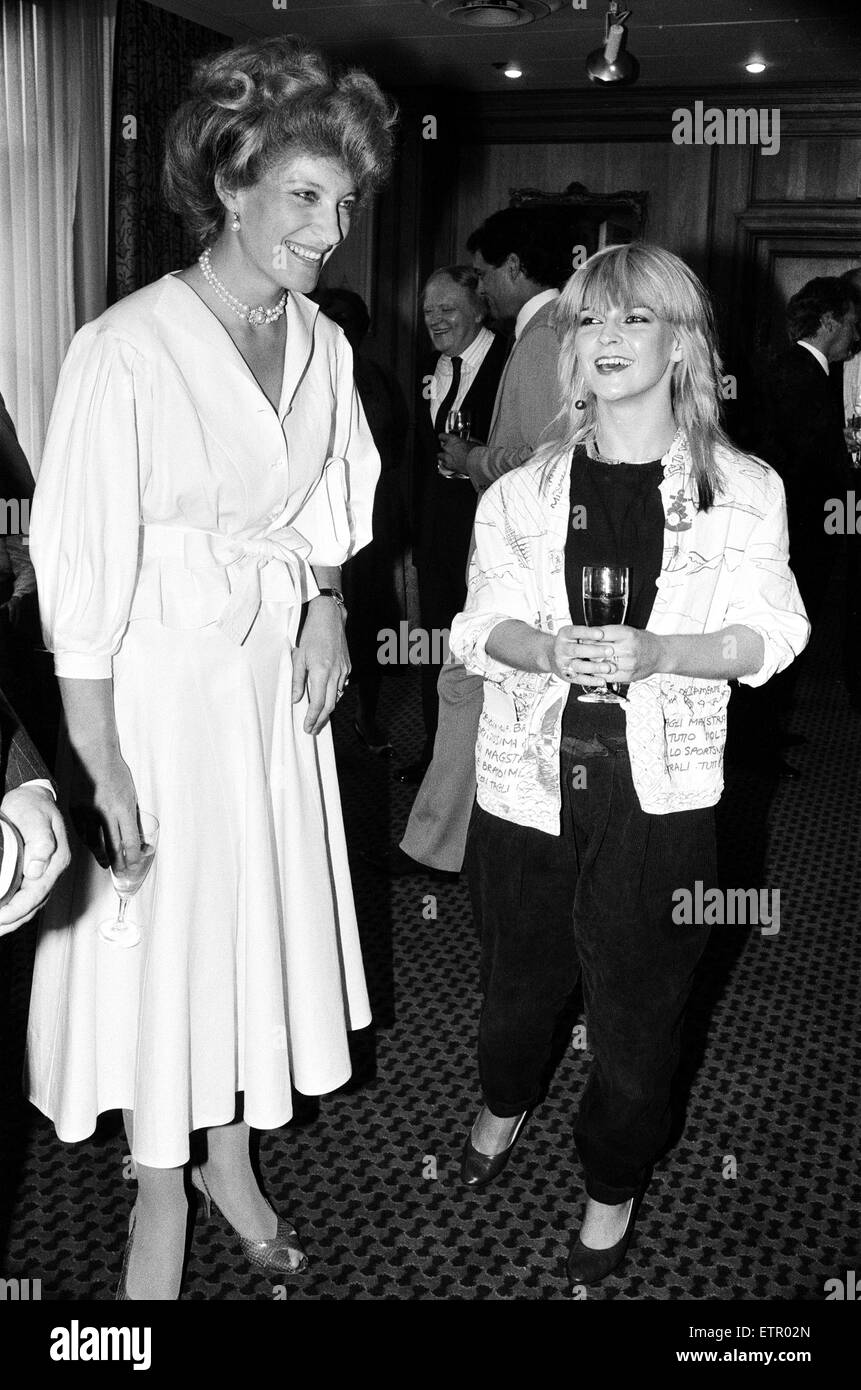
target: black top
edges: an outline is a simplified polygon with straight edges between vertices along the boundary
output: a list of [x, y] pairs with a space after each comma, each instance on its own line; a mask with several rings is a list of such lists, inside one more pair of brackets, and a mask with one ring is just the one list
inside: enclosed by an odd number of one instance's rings
[[[629, 602], [624, 624], [641, 629], [645, 628], [652, 611], [662, 561], [664, 514], [659, 488], [663, 475], [662, 460], [641, 464], [608, 464], [589, 457], [582, 444], [573, 452], [570, 491], [570, 521], [565, 549], [565, 578], [572, 623], [576, 626], [586, 625], [582, 599], [583, 566], [591, 565], [622, 565], [630, 568]], [[563, 717], [562, 734], [587, 739], [598, 731], [623, 735], [625, 724], [623, 708], [616, 704], [585, 704], [576, 700], [583, 688], [576, 682], [571, 688]]]

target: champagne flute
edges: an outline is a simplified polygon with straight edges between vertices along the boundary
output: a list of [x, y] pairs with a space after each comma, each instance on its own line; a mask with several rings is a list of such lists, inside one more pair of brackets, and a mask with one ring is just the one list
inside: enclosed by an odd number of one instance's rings
[[110, 868], [111, 878], [120, 901], [117, 917], [99, 922], [98, 930], [104, 940], [123, 947], [133, 947], [141, 941], [141, 928], [138, 922], [130, 919], [126, 916], [129, 901], [140, 889], [150, 870], [156, 850], [160, 824], [154, 815], [139, 811], [138, 818], [140, 837], [140, 859], [129, 863], [124, 853]]
[[[630, 571], [628, 567], [610, 565], [606, 566], [583, 566], [582, 590], [583, 606], [586, 624], [590, 627], [624, 624], [629, 599]], [[622, 703], [622, 697], [618, 694], [619, 682], [613, 682], [609, 684], [605, 681], [604, 691], [584, 687], [584, 693], [577, 697], [578, 701], [592, 703]]]

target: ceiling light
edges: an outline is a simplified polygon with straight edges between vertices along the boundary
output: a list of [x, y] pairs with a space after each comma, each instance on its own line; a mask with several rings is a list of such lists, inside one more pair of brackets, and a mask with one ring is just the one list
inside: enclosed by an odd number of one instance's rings
[[748, 73], [756, 75], [766, 70], [766, 64], [760, 59], [752, 59], [745, 64], [745, 68]]
[[627, 34], [624, 24], [631, 14], [629, 10], [623, 9], [620, 0], [610, 0], [609, 9], [605, 21], [604, 43], [602, 48], [595, 49], [587, 56], [586, 71], [591, 81], [609, 84], [621, 84], [635, 81], [639, 73], [639, 65], [636, 59], [626, 51], [625, 45]]
[[520, 26], [544, 18], [562, 7], [563, 0], [422, 0], [426, 6], [454, 22], [476, 28], [495, 29]]
[[513, 80], [521, 78], [523, 74], [521, 67], [516, 63], [511, 62], [497, 65], [502, 71], [505, 77]]

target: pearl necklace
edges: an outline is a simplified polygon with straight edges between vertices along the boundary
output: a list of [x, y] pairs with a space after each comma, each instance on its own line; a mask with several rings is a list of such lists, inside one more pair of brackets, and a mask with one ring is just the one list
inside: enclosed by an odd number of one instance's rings
[[268, 308], [264, 306], [251, 307], [232, 295], [217, 277], [212, 269], [210, 248], [207, 247], [199, 256], [198, 261], [205, 279], [228, 308], [254, 328], [274, 323], [284, 313], [288, 295], [285, 289], [276, 305]]

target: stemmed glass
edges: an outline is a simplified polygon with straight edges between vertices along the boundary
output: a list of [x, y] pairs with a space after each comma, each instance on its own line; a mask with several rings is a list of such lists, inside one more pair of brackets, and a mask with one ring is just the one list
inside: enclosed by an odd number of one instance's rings
[[462, 407], [458, 410], [452, 410], [448, 412], [446, 423], [446, 432], [457, 436], [463, 439], [469, 439], [472, 422], [470, 410]]
[[154, 815], [139, 811], [138, 816], [140, 835], [140, 859], [129, 863], [124, 855], [109, 868], [113, 884], [120, 900], [117, 917], [99, 922], [98, 931], [104, 940], [123, 947], [133, 947], [141, 941], [141, 928], [138, 922], [130, 919], [126, 916], [129, 901], [140, 889], [150, 870], [156, 850], [160, 824]]
[[[628, 567], [609, 565], [605, 566], [583, 566], [582, 590], [583, 606], [586, 624], [590, 627], [624, 624], [629, 598], [630, 572]], [[623, 703], [622, 697], [618, 694], [619, 682], [605, 682], [605, 690], [594, 690], [584, 687], [584, 693], [577, 697], [579, 702], [600, 703]]]
[[[449, 410], [446, 419], [446, 433], [453, 435], [465, 440], [469, 440], [472, 421], [470, 409]], [[438, 463], [438, 472], [447, 479], [459, 479], [465, 481], [469, 481], [468, 475], [446, 468], [443, 463]]]

